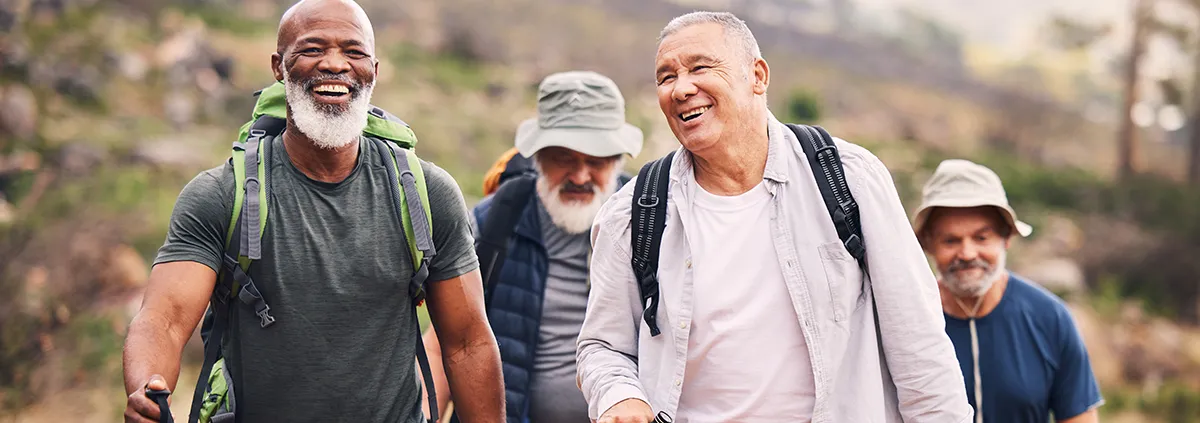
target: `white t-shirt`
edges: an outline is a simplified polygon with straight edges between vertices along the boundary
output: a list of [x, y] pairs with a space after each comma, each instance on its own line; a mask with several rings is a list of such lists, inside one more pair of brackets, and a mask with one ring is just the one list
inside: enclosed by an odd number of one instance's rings
[[693, 182], [691, 195], [694, 200], [691, 236], [694, 306], [684, 381], [675, 423], [792, 422], [810, 422], [815, 396], [814, 378], [806, 343], [784, 279], [770, 231], [770, 194], [762, 183], [745, 193], [734, 196], [715, 196]]

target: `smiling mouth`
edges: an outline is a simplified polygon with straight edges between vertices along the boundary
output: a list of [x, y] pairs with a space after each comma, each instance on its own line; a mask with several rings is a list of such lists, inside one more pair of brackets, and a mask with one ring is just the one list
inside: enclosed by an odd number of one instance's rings
[[712, 107], [708, 106], [703, 106], [688, 111], [679, 115], [680, 118], [685, 122], [692, 120], [699, 117], [704, 113]]
[[349, 95], [350, 89], [344, 85], [332, 84], [322, 84], [316, 86], [313, 90], [314, 94], [321, 97], [331, 99], [339, 99]]

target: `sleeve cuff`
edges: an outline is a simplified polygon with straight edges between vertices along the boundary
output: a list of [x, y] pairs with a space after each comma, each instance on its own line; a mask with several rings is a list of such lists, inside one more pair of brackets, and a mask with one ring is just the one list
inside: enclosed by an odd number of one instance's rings
[[640, 399], [650, 405], [650, 403], [640, 388], [632, 384], [622, 383], [613, 386], [606, 392], [602, 395], [593, 410], [594, 415], [590, 416], [591, 419], [598, 420], [603, 413], [621, 401], [632, 398]]

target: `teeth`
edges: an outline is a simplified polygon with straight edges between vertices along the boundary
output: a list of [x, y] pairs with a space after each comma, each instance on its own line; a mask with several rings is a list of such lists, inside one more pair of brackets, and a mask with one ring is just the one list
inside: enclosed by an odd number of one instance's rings
[[709, 106], [705, 106], [699, 108], [693, 109], [680, 115], [681, 118], [685, 120], [689, 120], [705, 112], [711, 108]]
[[324, 85], [321, 85], [315, 88], [315, 91], [321, 92], [338, 93], [348, 93], [348, 88], [341, 85], [337, 85], [328, 84]]

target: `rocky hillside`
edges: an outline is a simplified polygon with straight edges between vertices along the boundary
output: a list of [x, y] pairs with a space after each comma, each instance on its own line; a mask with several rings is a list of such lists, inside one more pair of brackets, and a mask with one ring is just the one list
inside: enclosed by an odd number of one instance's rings
[[[15, 421], [118, 421], [121, 407], [120, 349], [127, 321], [138, 306], [150, 261], [161, 240], [178, 189], [200, 170], [221, 163], [237, 127], [249, 117], [253, 91], [272, 82], [268, 65], [278, 16], [287, 2], [271, 0], [0, 0], [0, 323], [0, 416], [18, 416]], [[1200, 194], [1154, 178], [1114, 186], [1097, 171], [1063, 170], [1061, 164], [1103, 169], [1110, 130], [1070, 118], [1070, 110], [1026, 94], [990, 88], [959, 69], [935, 78], [922, 71], [920, 58], [888, 53], [880, 46], [763, 26], [759, 33], [772, 67], [772, 103], [781, 118], [789, 118], [797, 92], [818, 100], [822, 124], [846, 138], [869, 145], [891, 168], [907, 205], [915, 207], [920, 186], [940, 158], [959, 154], [983, 160], [1002, 173], [1014, 202], [1039, 230], [1013, 251], [1013, 268], [1048, 284], [1071, 300], [1111, 402], [1105, 412], [1153, 422], [1200, 414], [1200, 334], [1184, 322], [1197, 320]], [[479, 198], [482, 172], [511, 142], [516, 124], [533, 113], [533, 89], [545, 73], [572, 68], [592, 69], [614, 76], [629, 102], [629, 120], [644, 129], [649, 146], [630, 169], [676, 145], [660, 116], [648, 77], [655, 35], [664, 22], [687, 7], [674, 1], [566, 0], [549, 1], [415, 0], [405, 2], [363, 1], [376, 26], [381, 66], [374, 102], [411, 123], [419, 138], [418, 153], [452, 172], [472, 204]], [[1101, 151], [1101, 158], [1080, 159], [1087, 151]], [[200, 351], [192, 344], [187, 357], [196, 361]], [[188, 404], [182, 391], [175, 408]]]

